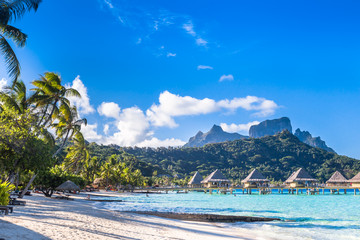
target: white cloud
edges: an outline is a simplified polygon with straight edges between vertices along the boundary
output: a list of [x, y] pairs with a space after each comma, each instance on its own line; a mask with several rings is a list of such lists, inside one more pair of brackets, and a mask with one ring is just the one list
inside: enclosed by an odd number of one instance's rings
[[111, 1], [112, 0], [104, 0], [104, 3], [111, 9], [115, 8], [114, 7]]
[[105, 144], [109, 144], [112, 143], [117, 144], [121, 146], [132, 146], [145, 140], [153, 134], [149, 129], [150, 125], [147, 119], [142, 110], [136, 107], [130, 107], [132, 108], [127, 108], [122, 111], [119, 116], [116, 124], [119, 131], [115, 133], [111, 136], [106, 138]]
[[107, 135], [109, 131], [109, 126], [110, 128], [109, 124], [105, 124], [104, 127], [103, 132]]
[[175, 116], [195, 115], [211, 113], [217, 110], [216, 102], [214, 100], [207, 98], [202, 99], [198, 99], [188, 96], [183, 97], [178, 95], [173, 94], [167, 91], [164, 92], [159, 95], [159, 105], [153, 104], [150, 109], [148, 109], [146, 113], [150, 120], [154, 126], [163, 126], [174, 127], [178, 126], [175, 122], [173, 118]]
[[183, 97], [178, 95], [173, 94], [167, 91], [164, 92], [159, 95], [159, 104], [153, 104], [146, 112], [147, 117], [154, 126], [165, 126], [173, 128], [178, 126], [173, 117], [207, 114], [219, 111], [223, 109], [234, 111], [239, 108], [249, 111], [256, 111], [255, 116], [265, 116], [272, 115], [279, 106], [274, 101], [254, 96], [248, 96], [244, 98], [235, 98], [231, 100], [226, 99], [216, 102], [215, 100], [207, 98], [202, 99], [198, 99], [188, 96]]
[[167, 57], [175, 57], [176, 55], [176, 53], [169, 53], [171, 52], [167, 53]]
[[83, 135], [86, 140], [91, 142], [95, 141], [96, 142], [101, 141], [103, 137], [102, 136], [97, 134], [97, 124], [89, 124], [85, 126], [82, 126], [81, 131]]
[[218, 104], [220, 107], [234, 111], [238, 108], [242, 108], [249, 111], [257, 111], [254, 115], [263, 117], [268, 116], [274, 114], [275, 110], [279, 107], [274, 101], [265, 99], [266, 98], [261, 98], [254, 96], [248, 96], [244, 98], [235, 98], [231, 100], [226, 99], [224, 100], [219, 101]]
[[202, 38], [197, 38], [196, 40], [196, 44], [200, 46], [206, 46], [208, 42]]
[[221, 123], [220, 125], [223, 130], [227, 132], [233, 133], [236, 132], [240, 132], [240, 133], [248, 135], [249, 130], [251, 126], [256, 125], [260, 123], [259, 121], [255, 121], [244, 124], [237, 124], [233, 123], [231, 124]]
[[99, 114], [103, 116], [114, 118], [116, 119], [119, 118], [120, 110], [120, 109], [119, 105], [113, 102], [103, 102], [97, 109]]
[[87, 89], [83, 83], [80, 78], [80, 76], [77, 76], [72, 83], [72, 85], [71, 86], [67, 85], [66, 87], [70, 87], [75, 89], [80, 93], [81, 97], [82, 98], [72, 97], [68, 97], [69, 101], [70, 99], [71, 104], [76, 106], [78, 110], [79, 114], [89, 114], [94, 112], [95, 110], [90, 104], [90, 100], [88, 95], [87, 93]]
[[185, 29], [187, 33], [195, 37], [197, 35], [195, 31], [194, 32], [194, 27], [192, 22], [190, 21], [187, 23], [183, 24], [183, 28]]
[[222, 75], [219, 80], [219, 82], [228, 81], [233, 81], [234, 79], [233, 75], [231, 74], [227, 75]]
[[187, 33], [195, 38], [195, 41], [198, 46], [202, 46], [206, 47], [208, 43], [208, 41], [207, 41], [200, 36], [199, 35], [197, 32], [195, 32], [193, 23], [190, 21], [186, 22], [188, 23], [183, 24], [183, 28]]
[[182, 141], [183, 140], [173, 138], [169, 139], [169, 138], [164, 140], [160, 140], [157, 138], [153, 137], [153, 138], [145, 140], [143, 142], [136, 144], [136, 146], [141, 147], [166, 147], [171, 146], [175, 147], [179, 146], [183, 146], [186, 142]]
[[212, 70], [213, 68], [213, 67], [205, 65], [198, 65], [197, 68], [197, 70], [209, 69]]
[[3, 77], [0, 81], [0, 91], [4, 90], [7, 85], [7, 80], [4, 78]]

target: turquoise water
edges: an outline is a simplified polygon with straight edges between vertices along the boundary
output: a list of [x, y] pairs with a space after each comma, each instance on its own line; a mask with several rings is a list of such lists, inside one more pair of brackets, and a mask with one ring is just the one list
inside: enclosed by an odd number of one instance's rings
[[98, 207], [104, 207], [108, 209], [120, 211], [151, 211], [172, 212], [195, 213], [208, 213], [230, 215], [269, 217], [280, 218], [284, 220], [292, 220], [295, 222], [248, 223], [221, 224], [221, 225], [254, 235], [258, 239], [306, 239], [342, 239], [346, 240], [351, 239], [360, 239], [360, 195], [354, 196], [352, 192], [347, 194], [333, 195], [328, 194], [322, 195], [310, 195], [302, 194], [298, 195], [280, 194], [260, 195], [254, 194], [250, 195], [238, 193], [235, 195], [213, 194], [193, 192], [186, 194], [178, 194], [170, 192], [167, 194], [149, 194], [148, 197], [144, 194], [133, 194], [122, 197], [125, 202], [102, 203], [96, 203]]

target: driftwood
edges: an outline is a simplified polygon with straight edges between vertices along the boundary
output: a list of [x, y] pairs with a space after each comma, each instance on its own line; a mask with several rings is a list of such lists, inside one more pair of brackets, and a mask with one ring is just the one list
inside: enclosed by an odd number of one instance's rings
[[160, 212], [138, 211], [134, 211], [130, 213], [134, 213], [147, 215], [151, 215], [166, 218], [182, 220], [190, 221], [211, 222], [258, 222], [277, 221], [281, 221], [281, 219], [277, 218], [254, 217], [250, 216], [237, 216], [227, 215], [205, 214], [198, 214], [180, 213]]

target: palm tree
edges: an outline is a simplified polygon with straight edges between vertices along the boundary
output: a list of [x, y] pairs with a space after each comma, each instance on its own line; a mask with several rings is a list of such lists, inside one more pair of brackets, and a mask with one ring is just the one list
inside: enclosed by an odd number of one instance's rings
[[28, 109], [29, 109], [30, 105], [28, 101], [25, 84], [21, 81], [17, 81], [14, 85], [14, 88], [6, 87], [4, 92], [0, 92], [0, 104], [2, 107], [2, 109], [7, 108], [9, 109], [12, 108], [17, 112], [19, 113], [23, 113]]
[[21, 30], [8, 24], [20, 18], [28, 11], [32, 10], [36, 11], [38, 7], [42, 0], [0, 0], [0, 50], [5, 59], [5, 63], [8, 73], [14, 84], [16, 83], [19, 78], [20, 74], [20, 64], [18, 59], [14, 51], [9, 43], [6, 39], [11, 39], [17, 47], [24, 47], [26, 43], [27, 37]]
[[[68, 116], [71, 114], [70, 105], [70, 101], [66, 98], [72, 96], [81, 98], [80, 93], [76, 89], [63, 87], [61, 83], [61, 78], [58, 74], [50, 72], [46, 72], [41, 78], [32, 82], [32, 84], [37, 88], [31, 89], [36, 92], [30, 100], [36, 105], [36, 108], [43, 108], [42, 116], [40, 119], [39, 125], [46, 126], [52, 120], [56, 119], [61, 109], [63, 115]], [[48, 113], [49, 108], [52, 110]]]
[[71, 147], [69, 147], [67, 155], [65, 159], [65, 163], [69, 163], [69, 164], [64, 171], [66, 171], [71, 167], [76, 170], [75, 171], [75, 175], [76, 173], [77, 175], [82, 168], [85, 163], [90, 159], [90, 155], [88, 149], [87, 150], [87, 145], [83, 136], [81, 132], [77, 132], [74, 136], [72, 140], [73, 144]]
[[[26, 111], [32, 110], [32, 115], [36, 116], [37, 109], [31, 105], [31, 100], [32, 96], [27, 97], [27, 91], [26, 86], [23, 81], [20, 80], [15, 83], [13, 88], [9, 87], [9, 86], [4, 89], [6, 90], [0, 93], [0, 112], [4, 109], [13, 109], [19, 114], [29, 114], [31, 113]], [[47, 129], [37, 126], [35, 121], [33, 130], [38, 137], [42, 139], [47, 143], [54, 145], [55, 143], [54, 137], [52, 135]]]
[[78, 119], [78, 116], [77, 111], [75, 106], [70, 108], [69, 113], [67, 107], [63, 104], [64, 105], [60, 105], [59, 111], [58, 118], [57, 117], [58, 122], [53, 124], [52, 126], [56, 129], [56, 134], [59, 139], [63, 138], [63, 141], [58, 150], [54, 153], [53, 157], [55, 157], [63, 148], [69, 139], [72, 139], [74, 135], [80, 133], [81, 127], [82, 123], [83, 124], [87, 125], [87, 121], [84, 117], [84, 119]]

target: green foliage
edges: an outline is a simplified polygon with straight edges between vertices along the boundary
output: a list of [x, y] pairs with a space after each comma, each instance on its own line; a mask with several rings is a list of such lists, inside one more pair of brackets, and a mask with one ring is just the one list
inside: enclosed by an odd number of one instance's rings
[[321, 181], [325, 181], [337, 170], [342, 171], [347, 178], [353, 177], [356, 173], [360, 171], [360, 161], [323, 150], [318, 148], [314, 148], [300, 141], [287, 130], [275, 136], [269, 136], [261, 138], [253, 138], [226, 142], [215, 144], [209, 144], [199, 148], [134, 148], [128, 147], [120, 149], [135, 156], [141, 161], [156, 165], [173, 174], [178, 173], [184, 176], [191, 176], [195, 171], [199, 171], [204, 177], [216, 169], [220, 169], [226, 176], [234, 182], [238, 182], [246, 177], [252, 169], [257, 168], [271, 181], [283, 181], [287, 179], [293, 171], [300, 167], [305, 168], [308, 172]]
[[85, 180], [81, 177], [62, 170], [59, 166], [56, 166], [56, 167], [49, 169], [44, 170], [40, 172], [39, 173], [37, 177], [34, 181], [34, 185], [43, 192], [45, 196], [50, 197], [51, 197], [56, 188], [57, 187], [68, 180], [72, 181], [76, 184], [82, 189], [85, 185]]
[[5, 109], [0, 114], [0, 167], [3, 172], [9, 175], [13, 174], [20, 169], [21, 171], [28, 170], [40, 170], [46, 168], [52, 164], [51, 152], [52, 148], [51, 145], [38, 137], [39, 133], [34, 130], [34, 123], [35, 119], [27, 109], [24, 113], [19, 113], [13, 109]]
[[0, 178], [0, 205], [8, 205], [9, 203], [10, 192], [13, 190], [14, 190], [15, 186], [6, 181], [4, 183]]

